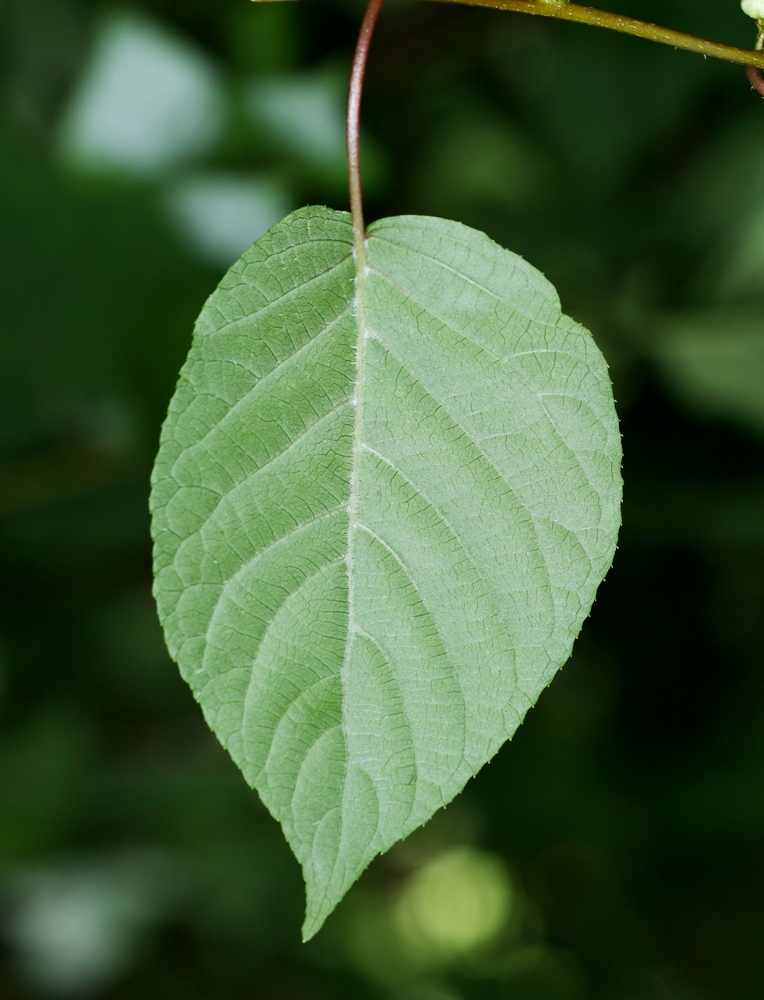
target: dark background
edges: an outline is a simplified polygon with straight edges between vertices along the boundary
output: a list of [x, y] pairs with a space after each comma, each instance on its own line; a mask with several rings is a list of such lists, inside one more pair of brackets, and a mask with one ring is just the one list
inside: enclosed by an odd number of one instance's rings
[[[764, 995], [764, 109], [738, 67], [593, 29], [510, 14], [434, 4], [390, 3], [373, 46], [364, 107], [367, 217], [409, 212], [457, 218], [523, 255], [556, 283], [566, 311], [590, 327], [610, 362], [624, 437], [625, 518], [616, 559], [572, 657], [515, 737], [445, 812], [370, 868], [311, 944], [299, 942], [303, 900], [299, 871], [279, 831], [215, 741], [164, 648], [151, 597], [148, 479], [161, 421], [199, 309], [236, 253], [282, 213], [310, 201], [346, 208], [341, 125], [343, 90], [361, 11], [352, 3], [251, 4], [244, 0], [146, 0], [126, 8], [94, 0], [4, 0], [0, 5], [0, 996], [5, 1000], [59, 997], [159, 1000], [325, 1000], [756, 1000]], [[632, 0], [620, 10], [721, 41], [751, 47], [756, 32], [734, 0]]]

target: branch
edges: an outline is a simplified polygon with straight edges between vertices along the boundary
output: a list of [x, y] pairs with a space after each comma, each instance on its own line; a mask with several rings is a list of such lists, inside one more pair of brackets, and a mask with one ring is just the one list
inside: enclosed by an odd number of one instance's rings
[[441, 0], [441, 2], [457, 3], [565, 20], [601, 27], [742, 65], [764, 68], [764, 52], [739, 48], [698, 38], [688, 34], [658, 26], [632, 18], [578, 5], [564, 0]]
[[[764, 69], [764, 51], [749, 50], [714, 42], [631, 18], [561, 0], [438, 0], [438, 2], [456, 3], [564, 20], [601, 27], [734, 63]], [[268, 0], [256, 0], [256, 2], [268, 2]]]

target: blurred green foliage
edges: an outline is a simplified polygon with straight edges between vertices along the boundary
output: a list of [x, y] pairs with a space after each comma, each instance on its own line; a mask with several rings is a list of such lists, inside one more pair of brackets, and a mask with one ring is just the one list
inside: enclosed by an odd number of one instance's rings
[[[577, 26], [450, 6], [393, 3], [383, 14], [370, 61], [365, 106], [368, 218], [412, 211], [458, 218], [525, 256], [556, 284], [566, 311], [591, 328], [610, 361], [624, 433], [626, 496], [621, 547], [573, 658], [517, 734], [453, 805], [371, 868], [314, 942], [299, 945], [302, 898], [300, 875], [279, 831], [214, 740], [164, 649], [150, 594], [147, 479], [163, 415], [198, 312], [238, 245], [266, 226], [269, 212], [313, 201], [346, 207], [337, 125], [360, 9], [349, 3], [251, 5], [244, 0], [151, 0], [117, 8], [102, 0], [5, 0], [0, 6], [0, 562], [0, 995], [6, 1000], [62, 996], [115, 998], [477, 1000], [756, 1000], [764, 994], [764, 414], [764, 109], [739, 68]], [[751, 45], [754, 31], [733, 0], [632, 0], [620, 10], [732, 44]], [[121, 47], [106, 49], [112, 89], [94, 92], [94, 58], [116, 23]], [[188, 94], [201, 94], [214, 120], [177, 118]]]

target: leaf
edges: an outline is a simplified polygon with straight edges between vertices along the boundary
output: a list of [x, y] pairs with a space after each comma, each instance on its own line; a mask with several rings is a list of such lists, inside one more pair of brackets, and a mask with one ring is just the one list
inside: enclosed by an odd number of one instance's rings
[[760, 434], [764, 433], [764, 325], [760, 309], [726, 307], [680, 312], [655, 321], [657, 332], [652, 350], [653, 358], [665, 380], [683, 402], [695, 411], [714, 417], [727, 418]]
[[165, 425], [153, 479], [152, 506], [157, 600], [170, 651], [203, 708], [206, 719], [282, 827], [304, 871], [307, 890], [306, 938], [313, 935], [369, 861], [446, 805], [511, 735], [566, 658], [614, 553], [619, 520], [620, 440], [606, 365], [588, 332], [561, 314], [557, 294], [540, 273], [484, 236], [457, 223], [416, 216], [383, 220], [369, 228], [367, 270], [356, 283], [350, 216], [323, 208], [306, 208], [278, 223], [235, 264], [204, 308]]

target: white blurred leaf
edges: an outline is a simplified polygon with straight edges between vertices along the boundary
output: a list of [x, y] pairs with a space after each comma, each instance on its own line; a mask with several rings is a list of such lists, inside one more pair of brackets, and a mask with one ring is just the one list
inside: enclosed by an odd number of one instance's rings
[[172, 889], [166, 862], [160, 856], [143, 853], [104, 858], [94, 858], [43, 867], [17, 874], [7, 885], [15, 905], [4, 930], [25, 979], [45, 995], [85, 997], [100, 992], [130, 967], [140, 933], [162, 915]]
[[137, 15], [125, 14], [105, 22], [65, 116], [62, 128], [63, 153], [72, 164], [90, 170], [114, 170], [141, 175], [152, 175], [209, 152], [219, 140], [224, 125], [225, 109], [221, 79], [206, 57], [188, 42]]
[[345, 152], [344, 88], [339, 78], [322, 71], [318, 73], [271, 78], [253, 83], [248, 89], [245, 100], [248, 113], [255, 124], [266, 129], [282, 147], [322, 168], [329, 168], [338, 165], [344, 170]]
[[257, 239], [289, 211], [290, 206], [284, 193], [278, 186], [270, 181], [223, 173], [212, 173], [183, 179], [170, 188], [165, 197], [165, 206], [172, 224], [184, 241], [203, 259], [216, 266], [228, 267]]

